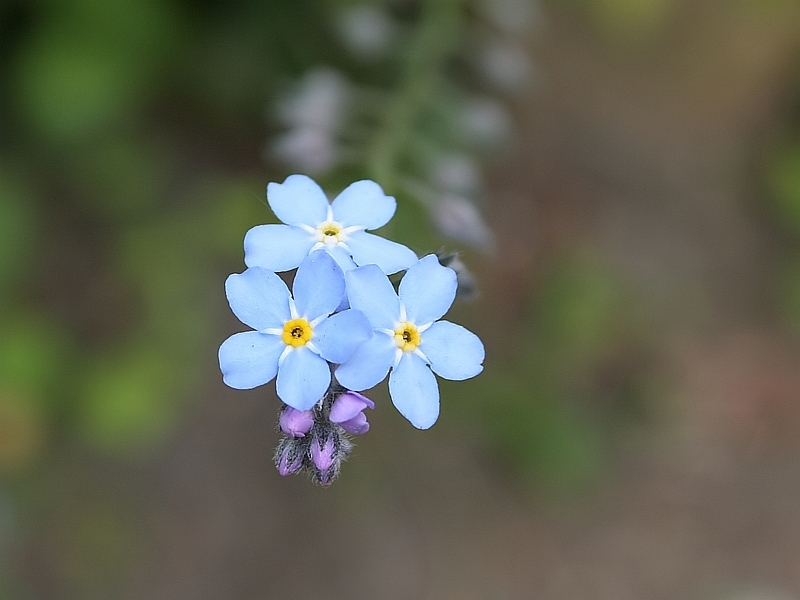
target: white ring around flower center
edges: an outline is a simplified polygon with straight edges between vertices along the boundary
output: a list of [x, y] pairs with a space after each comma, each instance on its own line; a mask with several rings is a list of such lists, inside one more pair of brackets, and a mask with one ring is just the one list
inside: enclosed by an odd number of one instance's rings
[[433, 325], [433, 321], [419, 326], [412, 322], [407, 320], [406, 311], [404, 306], [401, 301], [400, 310], [400, 315], [401, 319], [395, 325], [394, 329], [376, 328], [377, 331], [389, 337], [395, 347], [395, 357], [392, 365], [396, 369], [401, 359], [404, 355], [413, 354], [421, 358], [425, 363], [430, 364], [430, 361], [423, 351], [418, 347], [423, 343], [422, 334]]
[[334, 220], [332, 207], [329, 205], [326, 220], [320, 223], [315, 227], [305, 224], [298, 224], [299, 227], [311, 234], [314, 243], [309, 253], [320, 249], [324, 247], [331, 248], [335, 246], [341, 246], [349, 252], [350, 251], [346, 243], [349, 238], [350, 234], [365, 230], [364, 226], [353, 225], [345, 227], [339, 222]]
[[346, 231], [341, 224], [335, 221], [326, 221], [319, 224], [316, 228], [314, 234], [314, 238], [316, 242], [329, 246], [334, 246], [346, 242], [348, 236]]

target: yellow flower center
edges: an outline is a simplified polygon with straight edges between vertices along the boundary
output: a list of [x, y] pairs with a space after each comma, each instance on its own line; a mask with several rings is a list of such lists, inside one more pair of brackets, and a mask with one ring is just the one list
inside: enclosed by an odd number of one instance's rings
[[420, 333], [416, 325], [410, 322], [401, 322], [395, 328], [394, 341], [397, 346], [405, 352], [413, 352], [421, 342], [421, 338]]
[[332, 246], [345, 241], [347, 236], [342, 227], [338, 222], [332, 221], [326, 221], [318, 225], [316, 230], [315, 237], [317, 241], [329, 246]]
[[300, 318], [287, 321], [284, 326], [284, 330], [282, 335], [282, 339], [285, 344], [296, 348], [301, 347], [311, 340], [313, 332], [313, 328], [305, 318]]

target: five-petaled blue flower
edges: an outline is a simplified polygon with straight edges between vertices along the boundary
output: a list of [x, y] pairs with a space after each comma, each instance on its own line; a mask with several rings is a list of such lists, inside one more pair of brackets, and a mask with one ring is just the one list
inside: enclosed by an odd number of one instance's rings
[[349, 309], [330, 316], [341, 304], [345, 291], [343, 271], [326, 252], [314, 252], [303, 260], [298, 269], [293, 283], [294, 299], [283, 281], [273, 273], [261, 267], [249, 267], [244, 273], [230, 275], [226, 282], [226, 293], [231, 309], [241, 321], [256, 330], [233, 334], [219, 348], [219, 360], [224, 382], [232, 388], [250, 389], [269, 382], [277, 375], [277, 394], [286, 404], [301, 411], [310, 409], [325, 395], [331, 382], [331, 374], [328, 362], [336, 364], [345, 362], [359, 345], [371, 338], [372, 329], [365, 315], [359, 310]]
[[439, 391], [434, 373], [445, 379], [463, 380], [481, 373], [485, 353], [483, 345], [478, 337], [461, 326], [440, 319], [450, 307], [455, 297], [457, 285], [455, 271], [441, 265], [435, 255], [428, 255], [409, 268], [399, 286], [399, 297], [386, 275], [374, 264], [347, 271], [345, 275], [350, 306], [364, 312], [371, 323], [376, 335], [357, 348], [351, 357], [335, 371], [336, 379], [346, 388], [359, 391], [373, 387], [385, 378], [390, 368], [389, 389], [393, 402], [399, 411], [417, 428], [426, 429], [434, 425], [439, 413]]
[[325, 249], [345, 271], [361, 265], [376, 264], [385, 274], [392, 274], [407, 268], [418, 260], [413, 251], [400, 244], [366, 232], [384, 226], [392, 217], [396, 209], [395, 197], [386, 196], [378, 184], [367, 180], [353, 182], [330, 203], [321, 188], [309, 177], [302, 175], [291, 175], [282, 184], [269, 183], [267, 187], [268, 202], [274, 213], [284, 224], [273, 224], [257, 226], [248, 231], [245, 237], [245, 264], [249, 267], [261, 267], [278, 272], [295, 268], [312, 252]]

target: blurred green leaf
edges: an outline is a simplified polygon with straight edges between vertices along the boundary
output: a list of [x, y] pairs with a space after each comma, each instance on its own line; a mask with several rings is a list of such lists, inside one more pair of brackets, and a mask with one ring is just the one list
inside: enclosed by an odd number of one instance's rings
[[104, 52], [102, 47], [93, 47], [85, 42], [69, 40], [63, 41], [44, 38], [30, 50], [20, 66], [18, 83], [15, 87], [17, 94], [17, 103], [41, 132], [58, 139], [71, 138], [89, 132], [95, 132], [135, 108], [141, 89], [114, 57]]
[[149, 92], [159, 67], [170, 55], [168, 48], [180, 31], [167, 3], [154, 0], [119, 0], [111, 3], [94, 0], [77, 0], [49, 6], [42, 14], [40, 25], [24, 48], [16, 68], [16, 104], [42, 133], [57, 140], [70, 140], [88, 133], [94, 133], [136, 110]]
[[[633, 44], [640, 45], [650, 43], [658, 39], [658, 34], [664, 30], [680, 6], [678, 0], [568, 0], [569, 4], [575, 6], [584, 13], [597, 32], [612, 43], [628, 45]], [[567, 3], [562, 0], [553, 4], [559, 8]]]
[[768, 167], [767, 180], [774, 197], [778, 214], [784, 224], [795, 232], [800, 233], [800, 142], [795, 142], [776, 152]]
[[439, 250], [441, 243], [441, 237], [434, 232], [429, 216], [425, 208], [421, 203], [413, 202], [405, 194], [399, 196], [396, 213], [389, 224], [376, 232], [378, 234], [408, 246], [417, 252], [420, 256]]
[[33, 193], [20, 178], [10, 173], [5, 165], [0, 167], [0, 303], [10, 291], [12, 279], [22, 273], [30, 266], [38, 238], [38, 234]]
[[781, 314], [788, 327], [796, 334], [800, 335], [800, 258], [794, 258], [796, 259], [784, 267], [780, 283], [778, 303]]
[[191, 194], [202, 207], [202, 222], [198, 224], [198, 230], [211, 250], [221, 251], [222, 255], [239, 260], [244, 259], [243, 239], [246, 232], [255, 225], [279, 222], [266, 203], [264, 180], [258, 179], [224, 178], [223, 179], [204, 182]]
[[106, 450], [126, 452], [136, 452], [157, 441], [171, 427], [181, 400], [176, 396], [170, 357], [148, 349], [131, 349], [116, 358], [96, 361], [87, 374], [83, 394], [79, 427], [89, 441]]
[[16, 469], [27, 464], [38, 456], [43, 449], [45, 436], [45, 427], [44, 420], [39, 402], [17, 392], [12, 392], [0, 386], [0, 472], [5, 472]]
[[528, 404], [516, 404], [504, 417], [502, 426], [506, 427], [507, 435], [504, 444], [513, 445], [521, 467], [551, 486], [558, 488], [571, 488], [585, 483], [596, 477], [603, 460], [598, 432], [593, 430], [586, 415], [581, 414], [556, 398], [543, 398], [538, 400], [531, 398]]
[[567, 398], [548, 390], [551, 383], [532, 377], [530, 367], [484, 373], [475, 385], [479, 393], [474, 398], [490, 399], [479, 406], [480, 422], [485, 423], [491, 447], [512, 471], [537, 481], [552, 491], [564, 490], [581, 486], [596, 477], [605, 460], [605, 451], [600, 434], [587, 415], [575, 409]]
[[595, 358], [607, 347], [628, 327], [635, 324], [635, 312], [627, 310], [630, 304], [620, 281], [612, 275], [598, 262], [578, 256], [560, 258], [542, 282], [534, 316], [535, 347], [540, 349], [542, 355], [563, 363], [567, 368], [574, 368], [577, 363], [585, 363]]
[[0, 324], [3, 333], [0, 337], [0, 387], [18, 391], [41, 403], [64, 372], [66, 357], [70, 351], [67, 334], [60, 326], [43, 315], [14, 313], [5, 315]]
[[163, 60], [163, 55], [181, 36], [181, 17], [176, 11], [181, 4], [160, 0], [117, 0], [110, 2], [103, 0], [52, 0], [49, 26], [57, 31], [70, 34], [77, 38], [88, 40], [129, 63], [145, 64], [153, 60]]
[[81, 152], [72, 157], [70, 174], [78, 201], [85, 207], [98, 215], [119, 219], [151, 219], [153, 210], [165, 193], [168, 169], [173, 157], [167, 148], [157, 142], [115, 136], [95, 140]]

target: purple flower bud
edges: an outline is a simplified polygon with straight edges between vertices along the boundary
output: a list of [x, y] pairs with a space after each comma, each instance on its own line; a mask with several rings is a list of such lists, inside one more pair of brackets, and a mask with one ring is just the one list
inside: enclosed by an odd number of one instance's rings
[[296, 472], [302, 467], [303, 459], [303, 454], [296, 449], [293, 444], [285, 444], [282, 449], [277, 464], [278, 473], [282, 476], [286, 476]]
[[335, 469], [329, 469], [325, 471], [321, 471], [316, 474], [316, 481], [320, 484], [324, 486], [329, 486], [338, 475], [338, 471]]
[[303, 438], [311, 429], [314, 422], [313, 412], [310, 410], [300, 411], [288, 406], [281, 412], [279, 419], [279, 424], [282, 431], [288, 435], [295, 438]]
[[329, 469], [335, 460], [334, 443], [333, 434], [325, 438], [324, 444], [321, 444], [319, 438], [315, 438], [311, 443], [311, 456], [314, 463], [318, 470], [323, 472]]
[[356, 435], [367, 433], [369, 431], [370, 427], [365, 414], [363, 412], [359, 412], [355, 417], [347, 421], [338, 424], [349, 433]]
[[339, 395], [332, 405], [330, 413], [330, 421], [339, 425], [351, 434], [361, 434], [366, 433], [369, 429], [369, 425], [363, 411], [367, 408], [374, 409], [374, 404], [371, 400], [356, 392], [350, 391]]

